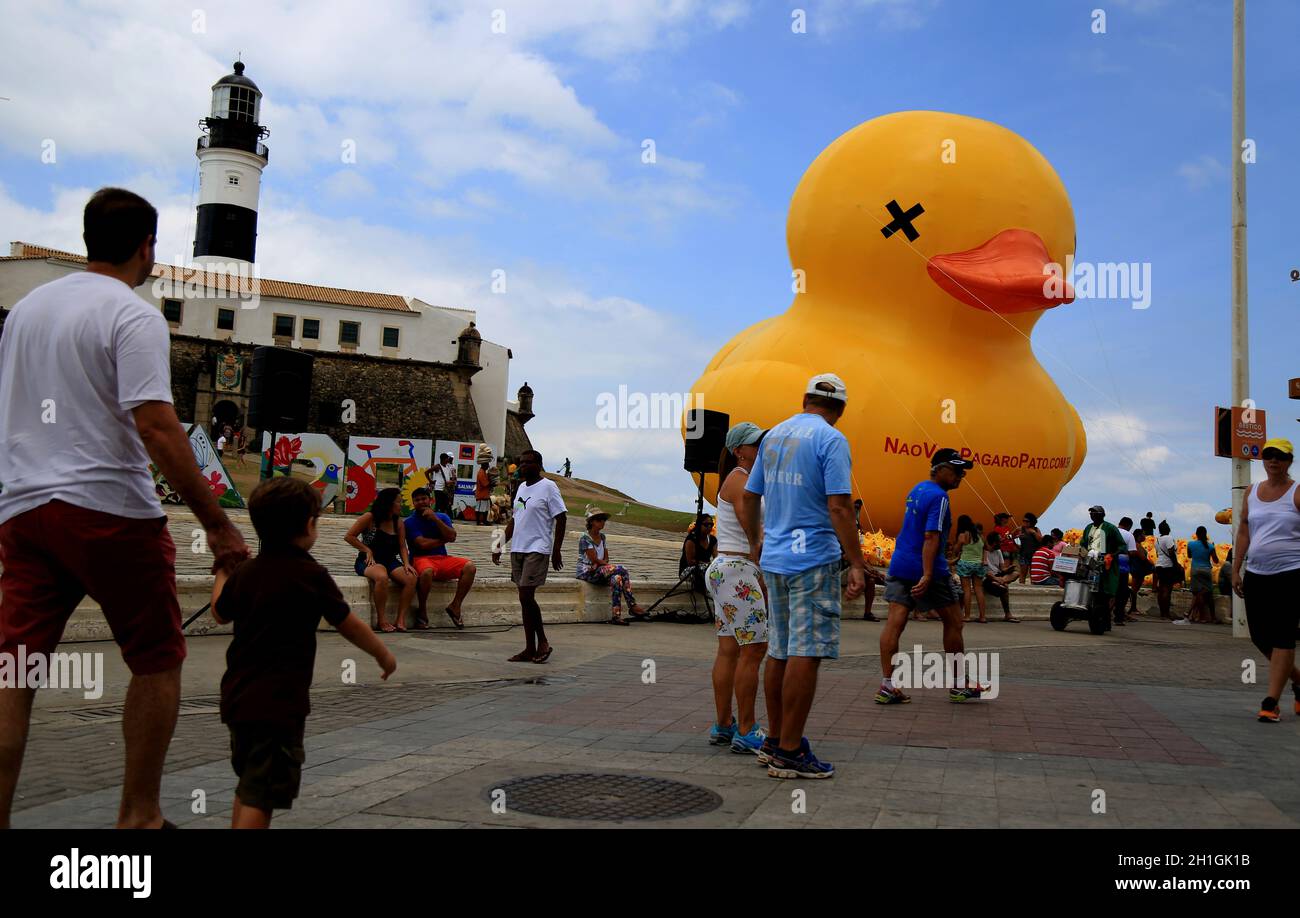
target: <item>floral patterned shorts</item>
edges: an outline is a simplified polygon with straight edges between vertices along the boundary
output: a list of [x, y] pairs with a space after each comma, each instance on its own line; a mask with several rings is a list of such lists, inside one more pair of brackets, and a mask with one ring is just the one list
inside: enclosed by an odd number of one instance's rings
[[741, 645], [767, 642], [768, 622], [767, 606], [762, 587], [760, 570], [747, 557], [718, 555], [706, 570], [706, 582], [713, 600], [717, 633], [718, 637], [731, 636]]

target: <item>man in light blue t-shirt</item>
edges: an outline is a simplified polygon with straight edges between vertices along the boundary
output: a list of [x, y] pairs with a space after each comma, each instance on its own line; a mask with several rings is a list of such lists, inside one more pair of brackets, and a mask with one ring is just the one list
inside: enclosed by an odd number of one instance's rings
[[814, 698], [820, 659], [838, 657], [840, 614], [840, 558], [847, 557], [850, 567], [845, 595], [851, 600], [863, 594], [865, 584], [864, 566], [851, 499], [850, 452], [845, 436], [834, 428], [846, 405], [845, 383], [833, 374], [821, 374], [808, 381], [801, 412], [773, 427], [763, 439], [760, 455], [749, 475], [739, 514], [755, 560], [761, 567], [767, 587], [769, 607], [769, 640], [764, 682], [771, 733], [759, 753], [759, 760], [768, 764], [770, 776], [786, 778], [833, 778], [834, 766], [816, 759], [802, 734]]

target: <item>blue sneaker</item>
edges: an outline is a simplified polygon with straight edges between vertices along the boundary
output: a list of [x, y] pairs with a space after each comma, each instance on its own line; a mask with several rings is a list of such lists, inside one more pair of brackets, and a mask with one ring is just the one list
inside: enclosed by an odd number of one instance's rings
[[761, 726], [755, 724], [754, 728], [747, 734], [742, 734], [738, 730], [731, 741], [730, 745], [732, 753], [757, 755], [761, 750], [767, 735]]
[[715, 723], [711, 728], [709, 734], [709, 744], [719, 746], [730, 745], [736, 734], [736, 725], [733, 717], [732, 723], [725, 727], [721, 727]]
[[768, 774], [772, 777], [788, 779], [804, 778], [809, 779], [828, 779], [834, 777], [834, 766], [829, 763], [821, 762], [811, 751], [806, 737], [801, 743], [799, 754], [791, 756], [779, 750], [772, 758], [768, 766]]
[[767, 735], [763, 740], [759, 748], [755, 753], [757, 763], [763, 766], [767, 766], [775, 755], [779, 747], [779, 737], [771, 735]]

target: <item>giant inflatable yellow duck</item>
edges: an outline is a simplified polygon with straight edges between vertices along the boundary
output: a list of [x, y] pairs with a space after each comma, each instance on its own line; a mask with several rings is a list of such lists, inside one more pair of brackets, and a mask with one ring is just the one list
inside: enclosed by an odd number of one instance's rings
[[[819, 155], [801, 179], [792, 200], [786, 229], [796, 296], [786, 313], [760, 322], [737, 335], [721, 349], [692, 388], [706, 407], [768, 428], [798, 410], [806, 383], [815, 373], [834, 372], [846, 382], [849, 404], [838, 426], [852, 446], [855, 495], [864, 501], [863, 524], [896, 534], [909, 488], [930, 473], [927, 457], [940, 447], [957, 447], [978, 463], [953, 496], [954, 513], [969, 513], [990, 527], [993, 511], [1042, 513], [1078, 470], [1087, 449], [1081, 421], [1030, 349], [1030, 334], [1043, 311], [1074, 299], [1059, 269], [1075, 251], [1074, 217], [1064, 186], [1047, 160], [1021, 136], [988, 121], [947, 113], [912, 110], [878, 117], [842, 134]], [[712, 501], [717, 483], [710, 475], [705, 488]]]

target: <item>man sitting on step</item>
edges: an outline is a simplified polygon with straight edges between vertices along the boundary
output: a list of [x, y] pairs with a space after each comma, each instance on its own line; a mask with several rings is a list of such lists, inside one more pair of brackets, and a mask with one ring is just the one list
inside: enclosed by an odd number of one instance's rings
[[463, 628], [461, 612], [462, 604], [474, 581], [476, 573], [476, 565], [467, 558], [449, 555], [445, 546], [458, 538], [449, 515], [433, 510], [429, 490], [418, 487], [412, 494], [413, 513], [404, 520], [411, 563], [418, 575], [417, 590], [418, 608], [414, 628], [423, 630], [429, 627], [427, 602], [433, 581], [458, 581], [455, 596], [445, 611], [457, 628]]

